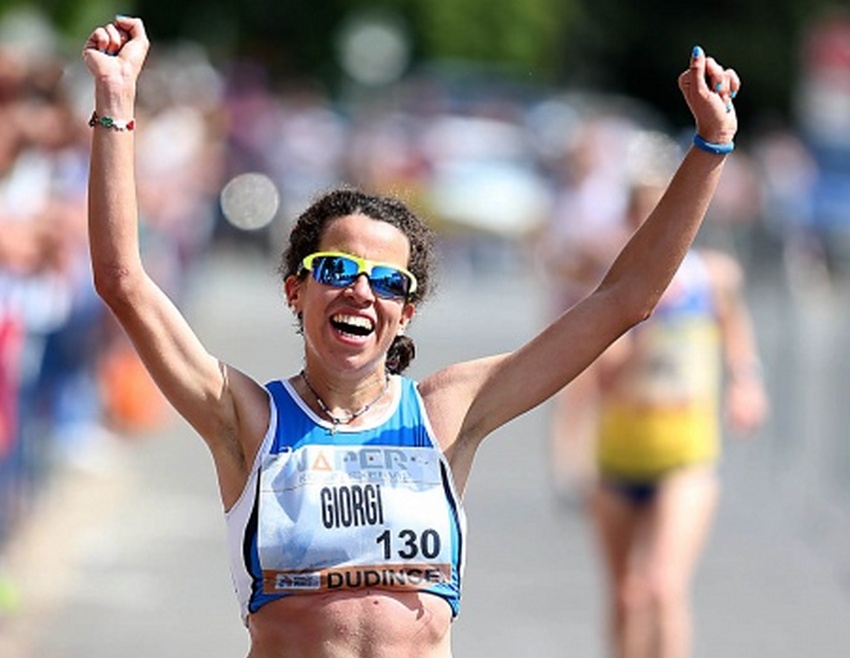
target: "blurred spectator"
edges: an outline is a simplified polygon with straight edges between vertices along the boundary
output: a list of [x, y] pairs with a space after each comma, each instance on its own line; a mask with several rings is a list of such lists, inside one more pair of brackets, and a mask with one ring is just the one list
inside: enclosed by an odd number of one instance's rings
[[[556, 172], [554, 202], [548, 223], [538, 239], [536, 251], [543, 270], [539, 273], [551, 289], [553, 316], [562, 313], [590, 292], [600, 281], [606, 266], [626, 237], [623, 221], [627, 199], [626, 168], [628, 145], [637, 128], [632, 119], [614, 114], [603, 113], [580, 120], [573, 128], [573, 136]], [[595, 425], [592, 401], [596, 399], [598, 382], [595, 363], [554, 397], [549, 429], [550, 461], [555, 492], [560, 502], [568, 504], [582, 503], [595, 478], [595, 467], [593, 457], [593, 437]]]
[[342, 173], [348, 138], [348, 127], [340, 112], [334, 108], [330, 100], [319, 87], [304, 83], [289, 87], [281, 93], [277, 128], [274, 139], [275, 147], [269, 154], [272, 177], [279, 182], [282, 200], [281, 217], [295, 217], [311, 202], [317, 190], [327, 189], [339, 182]]
[[[16, 524], [55, 469], [73, 466], [93, 474], [107, 465], [116, 437], [152, 429], [162, 420], [160, 396], [93, 290], [86, 237], [86, 186], [88, 171], [89, 130], [86, 119], [72, 106], [72, 78], [59, 60], [43, 53], [27, 61], [12, 49], [0, 48], [0, 118], [5, 123], [0, 140], [0, 437], [0, 550], [13, 533]], [[192, 266], [209, 242], [220, 180], [221, 142], [217, 138], [219, 104], [215, 94], [216, 75], [206, 77], [213, 90], [205, 93], [184, 78], [171, 80], [169, 94], [155, 94], [157, 103], [140, 103], [140, 119], [151, 123], [139, 145], [139, 190], [145, 248], [153, 252], [148, 261], [167, 291], [179, 299]], [[169, 78], [151, 73], [152, 87]]]
[[1, 112], [6, 121], [5, 141], [0, 174], [0, 219], [5, 245], [0, 251], [0, 272], [3, 282], [5, 315], [13, 314], [21, 337], [15, 360], [14, 396], [16, 401], [15, 428], [4, 474], [4, 497], [2, 504], [8, 524], [21, 503], [23, 489], [28, 486], [40, 463], [36, 458], [37, 446], [27, 439], [36, 436], [33, 419], [40, 401], [37, 391], [50, 335], [60, 329], [70, 313], [74, 260], [71, 254], [76, 244], [85, 256], [83, 198], [75, 187], [85, 181], [85, 167], [75, 167], [73, 129], [69, 129], [70, 113], [59, 83], [60, 71], [54, 62], [40, 63], [36, 68], [25, 69], [16, 57], [8, 54], [0, 58], [6, 70], [0, 76], [5, 81]]
[[824, 283], [827, 277], [825, 247], [814, 226], [814, 194], [819, 172], [819, 168], [812, 154], [799, 135], [787, 127], [775, 126], [765, 131], [755, 144], [754, 155], [762, 192], [765, 229], [781, 244], [785, 271], [792, 293], [801, 295]]
[[850, 147], [850, 14], [845, 3], [836, 3], [813, 14], [802, 28], [799, 51], [800, 72], [796, 82], [796, 131], [802, 138], [818, 169], [817, 177], [812, 181], [810, 222], [803, 233], [796, 233], [788, 262], [795, 277], [791, 284], [814, 284], [822, 289], [845, 279], [850, 271]]
[[[260, 63], [239, 60], [229, 63], [223, 75], [223, 94], [221, 99], [222, 139], [222, 181], [226, 182], [239, 175], [248, 172], [274, 175], [273, 159], [280, 125], [280, 100], [272, 91], [268, 73]], [[230, 224], [222, 213], [217, 213], [214, 228], [214, 235], [217, 240], [251, 242], [263, 248], [270, 248], [267, 229], [249, 232], [242, 231]]]

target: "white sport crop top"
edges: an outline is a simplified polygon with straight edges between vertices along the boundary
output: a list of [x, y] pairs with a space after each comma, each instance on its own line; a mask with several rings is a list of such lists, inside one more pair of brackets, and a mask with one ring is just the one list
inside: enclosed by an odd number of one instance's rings
[[232, 577], [244, 620], [269, 601], [283, 597], [346, 588], [417, 590], [440, 596], [451, 606], [453, 617], [458, 614], [464, 558], [465, 513], [455, 490], [449, 465], [434, 438], [414, 381], [394, 375], [401, 392], [389, 410], [372, 425], [353, 428], [335, 426], [314, 414], [286, 380], [267, 383], [271, 405], [270, 425], [256, 458], [253, 471], [239, 500], [226, 514]]

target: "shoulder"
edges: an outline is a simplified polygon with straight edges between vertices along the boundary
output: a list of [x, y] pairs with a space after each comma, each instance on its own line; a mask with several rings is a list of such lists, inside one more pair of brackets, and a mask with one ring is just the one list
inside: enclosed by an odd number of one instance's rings
[[418, 392], [426, 399], [434, 397], [453, 396], [464, 390], [471, 391], [477, 390], [498, 365], [505, 359], [507, 355], [497, 355], [479, 359], [461, 362], [450, 365], [425, 378], [417, 384]]

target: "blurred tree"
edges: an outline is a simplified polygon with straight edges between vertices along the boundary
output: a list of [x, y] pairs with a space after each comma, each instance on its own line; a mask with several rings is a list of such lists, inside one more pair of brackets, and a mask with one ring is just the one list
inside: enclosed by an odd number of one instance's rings
[[352, 13], [369, 9], [391, 10], [408, 23], [414, 39], [414, 54], [421, 59], [460, 59], [482, 62], [508, 63], [526, 72], [551, 80], [557, 69], [559, 43], [571, 14], [572, 0], [323, 0], [310, 3], [309, 10], [301, 0], [255, 0], [235, 4], [230, 0], [186, 0], [178, 4], [164, 0], [138, 0], [138, 12], [145, 17], [150, 33], [163, 39], [186, 38], [200, 41], [226, 59], [235, 55], [260, 56], [280, 75], [311, 74], [331, 81], [339, 72], [333, 45], [340, 26]]
[[425, 51], [439, 59], [460, 59], [476, 61], [509, 63], [521, 74], [536, 77], [542, 82], [554, 80], [558, 72], [562, 41], [568, 32], [575, 13], [576, 0], [418, 0], [415, 4], [415, 15]]
[[685, 63], [693, 45], [699, 44], [720, 61], [734, 66], [744, 80], [745, 92], [736, 103], [739, 113], [745, 118], [757, 113], [790, 116], [795, 81], [799, 74], [798, 65], [800, 37], [812, 17], [837, 4], [835, 0], [717, 0], [707, 3], [658, 2], [654, 0], [580, 0], [581, 8], [563, 52], [563, 80], [572, 84], [610, 89], [650, 101], [658, 107], [672, 110], [675, 123], [688, 123], [687, 109], [678, 101], [678, 88], [670, 82]]
[[132, 8], [133, 2], [120, 2], [120, 0], [87, 0], [83, 2], [76, 0], [0, 0], [0, 17], [5, 22], [12, 20], [22, 21], [43, 19], [56, 28], [56, 34], [60, 41], [52, 45], [57, 52], [78, 52], [81, 48], [80, 35], [87, 34], [91, 26], [105, 17], [113, 16], [120, 5], [126, 14]]
[[40, 7], [75, 44], [90, 27], [119, 11], [144, 15], [153, 41], [194, 40], [208, 47], [215, 61], [224, 62], [236, 57], [253, 57], [266, 63], [272, 73], [281, 77], [310, 76], [335, 84], [342, 75], [335, 44], [341, 25], [355, 12], [375, 8], [394, 11], [406, 24], [412, 39], [413, 63], [447, 59], [504, 65], [534, 83], [553, 83], [624, 93], [679, 113], [671, 119], [687, 121], [675, 84], [670, 84], [696, 43], [723, 61], [733, 63], [745, 80], [747, 93], [738, 100], [741, 114], [766, 111], [789, 116], [794, 82], [797, 76], [798, 40], [810, 17], [837, 4], [837, 0], [716, 0], [707, 4], [649, 0], [314, 0], [308, 4], [300, 0], [186, 0], [176, 3], [171, 0], [0, 0], [0, 16], [13, 7]]

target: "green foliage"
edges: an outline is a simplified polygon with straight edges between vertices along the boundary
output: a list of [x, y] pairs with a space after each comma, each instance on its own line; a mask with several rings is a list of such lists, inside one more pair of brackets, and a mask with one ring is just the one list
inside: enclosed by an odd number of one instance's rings
[[560, 0], [421, 0], [416, 4], [425, 49], [439, 59], [458, 59], [485, 62], [511, 63], [519, 69], [539, 73], [548, 78], [557, 72], [559, 43], [570, 19], [572, 2]]
[[59, 53], [72, 54], [81, 51], [83, 41], [94, 26], [109, 20], [115, 15], [119, 6], [127, 13], [132, 11], [135, 3], [131, 1], [123, 2], [116, 0], [87, 0], [83, 2], [76, 0], [0, 0], [0, 21], [13, 20], [25, 16], [31, 19], [38, 17], [54, 29], [56, 41], [52, 48]]
[[581, 0], [581, 11], [568, 41], [570, 45], [566, 51], [563, 82], [618, 91], [647, 100], [661, 108], [679, 108], [680, 114], [672, 118], [687, 120], [687, 110], [679, 101], [675, 77], [686, 64], [693, 45], [699, 44], [723, 63], [734, 66], [744, 80], [743, 92], [735, 105], [744, 117], [758, 113], [790, 115], [795, 82], [797, 78], [800, 37], [807, 24], [825, 8], [835, 5], [834, 0], [718, 0], [708, 3], [660, 2], [653, 0]]
[[412, 51], [417, 62], [452, 60], [505, 67], [534, 82], [586, 87], [632, 95], [662, 108], [681, 107], [674, 78], [687, 62], [692, 45], [699, 44], [723, 62], [733, 63], [744, 79], [745, 89], [737, 105], [742, 112], [761, 110], [788, 115], [797, 76], [800, 34], [810, 18], [837, 0], [717, 0], [707, 3], [686, 3], [669, 0], [333, 0], [181, 0], [0, 0], [0, 17], [20, 7], [42, 10], [59, 30], [59, 35], [76, 49], [92, 27], [109, 19], [117, 12], [142, 14], [154, 43], [189, 39], [204, 44], [219, 63], [243, 56], [261, 59], [279, 77], [308, 76], [333, 84], [341, 77], [335, 42], [340, 27], [352, 12], [375, 8], [394, 11], [406, 24], [413, 40]]

